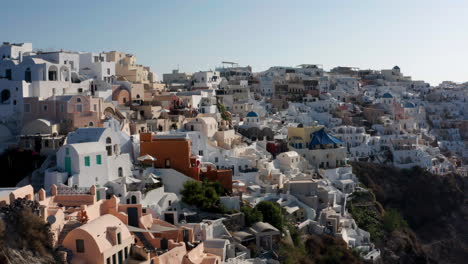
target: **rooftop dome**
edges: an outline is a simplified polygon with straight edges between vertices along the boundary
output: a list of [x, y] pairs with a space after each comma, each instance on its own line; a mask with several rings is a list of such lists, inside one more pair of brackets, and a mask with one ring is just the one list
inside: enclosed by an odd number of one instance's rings
[[245, 116], [248, 117], [259, 117], [257, 113], [252, 111], [250, 112]]
[[407, 108], [413, 108], [416, 106], [412, 103], [410, 102], [406, 102], [408, 103], [405, 103], [404, 107]]
[[393, 70], [397, 70], [400, 71], [400, 67], [399, 66], [395, 66], [394, 65]]
[[393, 96], [389, 93], [384, 93], [382, 97], [385, 98], [393, 98]]

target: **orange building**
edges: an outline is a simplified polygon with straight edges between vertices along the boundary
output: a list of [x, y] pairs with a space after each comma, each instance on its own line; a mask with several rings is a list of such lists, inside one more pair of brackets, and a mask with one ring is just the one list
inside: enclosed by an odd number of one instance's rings
[[219, 170], [209, 167], [204, 169], [200, 166], [200, 162], [196, 157], [191, 155], [190, 139], [183, 135], [166, 135], [158, 137], [153, 137], [152, 133], [140, 133], [140, 155], [142, 156], [147, 154], [156, 158], [153, 165], [157, 168], [171, 168], [186, 175], [191, 178], [199, 181], [205, 178], [212, 181], [217, 181], [221, 183], [226, 190], [232, 191], [232, 170]]

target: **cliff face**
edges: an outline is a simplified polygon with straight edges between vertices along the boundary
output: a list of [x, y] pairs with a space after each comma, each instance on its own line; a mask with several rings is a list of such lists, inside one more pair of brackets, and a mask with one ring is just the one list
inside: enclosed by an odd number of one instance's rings
[[352, 164], [355, 173], [363, 184], [373, 191], [377, 200], [385, 209], [393, 208], [399, 211], [407, 222], [409, 227], [404, 231], [394, 231], [379, 243], [382, 250], [384, 263], [465, 263], [468, 258], [468, 229], [467, 225], [468, 219], [468, 208], [467, 204], [468, 190], [468, 180], [457, 175], [453, 174], [442, 176], [435, 175], [419, 168], [404, 170], [378, 164], [356, 162]]
[[14, 203], [7, 206], [0, 207], [0, 263], [9, 263], [13, 264], [20, 263], [60, 263], [58, 256], [51, 247], [50, 233], [49, 226], [40, 218], [33, 213], [39, 209], [39, 203], [19, 198]]

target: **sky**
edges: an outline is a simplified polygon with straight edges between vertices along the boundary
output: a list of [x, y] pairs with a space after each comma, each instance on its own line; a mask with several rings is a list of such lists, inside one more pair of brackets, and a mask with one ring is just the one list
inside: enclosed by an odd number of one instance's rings
[[424, 80], [434, 85], [446, 80], [461, 82], [468, 81], [468, 1], [446, 0], [394, 0], [390, 1], [378, 0], [225, 0], [92, 0], [67, 1], [59, 0], [2, 1], [2, 11], [0, 17], [0, 41], [19, 42], [32, 42], [35, 49], [97, 52], [115, 50], [136, 54], [138, 64], [149, 65], [160, 77], [174, 69], [186, 72], [215, 69], [224, 61], [233, 61], [242, 66], [251, 65], [254, 71], [263, 71], [272, 66], [296, 66], [300, 64], [322, 64], [326, 71], [336, 66], [350, 66], [365, 69], [390, 69], [397, 64], [405, 75], [412, 76], [414, 80]]

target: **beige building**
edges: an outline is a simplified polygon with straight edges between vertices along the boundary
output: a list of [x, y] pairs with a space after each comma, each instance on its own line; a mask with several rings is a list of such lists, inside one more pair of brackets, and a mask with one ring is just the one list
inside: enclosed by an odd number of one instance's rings
[[195, 118], [187, 119], [187, 123], [184, 124], [185, 130], [190, 131], [199, 131], [203, 133], [206, 137], [210, 138], [214, 136], [214, 135], [218, 130], [218, 124], [215, 118], [211, 117], [197, 117]]
[[150, 72], [150, 68], [145, 66], [136, 64], [136, 55], [128, 54], [116, 51], [106, 52], [107, 57], [107, 61], [116, 63], [116, 76], [125, 78], [128, 81], [134, 83], [140, 83], [147, 84], [155, 82], [154, 78], [155, 74]]

